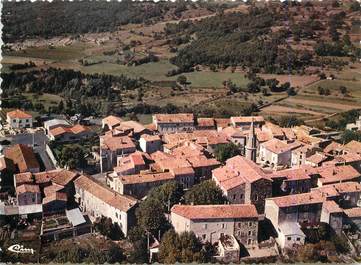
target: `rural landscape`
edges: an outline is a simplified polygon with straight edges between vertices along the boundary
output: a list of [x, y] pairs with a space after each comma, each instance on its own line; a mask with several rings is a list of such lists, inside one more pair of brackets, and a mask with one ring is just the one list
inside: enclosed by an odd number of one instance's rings
[[[1, 9], [2, 35], [0, 134], [0, 262], [112, 263], [239, 262], [254, 263], [334, 262], [351, 263], [361, 261], [361, 9], [357, 0], [288, 1], [202, 1], [65, 1], [55, 0], [51, 2], [4, 1]], [[22, 243], [19, 252], [10, 249]]]

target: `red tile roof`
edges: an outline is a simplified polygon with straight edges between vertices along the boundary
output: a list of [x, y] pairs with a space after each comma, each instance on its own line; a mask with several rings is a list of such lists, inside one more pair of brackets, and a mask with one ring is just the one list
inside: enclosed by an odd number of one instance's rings
[[268, 200], [272, 200], [277, 206], [281, 208], [285, 207], [289, 207], [303, 205], [315, 204], [319, 204], [323, 203], [326, 199], [319, 193], [301, 193], [299, 194], [294, 194], [280, 197], [276, 197], [265, 199]]
[[101, 121], [105, 124], [108, 124], [108, 126], [112, 127], [119, 124], [123, 121], [121, 118], [111, 115], [106, 117]]
[[263, 123], [264, 121], [264, 117], [262, 116], [238, 116], [236, 117], [232, 117], [230, 118], [232, 122], [237, 123], [251, 123], [253, 121], [255, 123]]
[[194, 220], [201, 219], [230, 219], [253, 218], [258, 218], [258, 214], [254, 205], [248, 204], [229, 204], [225, 205], [174, 205], [171, 210], [171, 212], [184, 217], [188, 219]]
[[22, 144], [17, 144], [15, 145], [10, 147], [6, 149], [4, 153], [6, 158], [7, 158], [13, 161], [13, 162], [15, 166], [16, 164], [19, 169], [20, 173], [26, 172], [30, 170], [31, 169], [39, 169], [40, 167], [32, 148]]
[[215, 127], [215, 120], [212, 118], [199, 118], [197, 119], [198, 127]]
[[268, 150], [274, 153], [279, 154], [289, 151], [298, 147], [302, 145], [300, 142], [286, 143], [276, 138], [274, 138], [266, 142], [262, 143], [262, 146]]
[[194, 123], [194, 115], [191, 113], [180, 113], [178, 114], [156, 114], [153, 116], [157, 123]]
[[114, 191], [113, 191], [97, 182], [91, 178], [86, 176], [82, 175], [73, 182], [75, 186], [87, 191], [95, 197], [103, 201], [109, 205], [124, 212], [126, 212], [136, 205], [137, 200], [132, 197], [120, 194]]
[[17, 187], [16, 188], [16, 193], [18, 194], [30, 192], [28, 193], [40, 193], [40, 189], [38, 185], [23, 184]]
[[15, 118], [22, 119], [27, 119], [32, 118], [32, 115], [21, 110], [17, 109], [13, 111], [7, 112], [7, 116], [13, 119], [17, 119]]
[[354, 207], [356, 208], [345, 209], [344, 211], [346, 215], [350, 218], [357, 218], [361, 217], [361, 207]]
[[102, 148], [105, 148], [114, 151], [124, 149], [134, 149], [135, 151], [135, 145], [131, 138], [127, 136], [114, 136], [110, 134], [106, 134], [108, 135], [101, 136]]
[[317, 168], [318, 173], [321, 177], [319, 180], [323, 185], [335, 182], [340, 182], [352, 180], [358, 177], [360, 177], [360, 173], [350, 165], [346, 165], [344, 166], [333, 166], [321, 167]]
[[122, 183], [126, 185], [126, 184], [130, 184], [147, 183], [162, 181], [166, 180], [170, 180], [174, 179], [174, 175], [169, 172], [163, 172], [161, 173], [151, 173], [141, 174], [129, 175], [120, 177], [121, 184]]
[[152, 135], [144, 134], [140, 137], [143, 139], [147, 142], [157, 141], [161, 141], [161, 139], [159, 135]]
[[220, 168], [218, 168], [212, 171], [213, 177], [220, 186], [225, 190], [229, 190], [243, 184], [248, 183], [252, 183], [258, 180], [263, 178], [268, 179], [266, 175], [259, 166], [252, 161], [245, 158], [241, 156], [236, 156], [231, 158], [226, 161], [226, 165]]
[[348, 144], [347, 143], [344, 147], [345, 150], [356, 153], [361, 154], [361, 142], [360, 142], [354, 140], [350, 141]]
[[330, 213], [342, 213], [343, 211], [335, 201], [329, 200], [331, 201], [325, 201], [323, 204], [323, 208], [324, 208]]

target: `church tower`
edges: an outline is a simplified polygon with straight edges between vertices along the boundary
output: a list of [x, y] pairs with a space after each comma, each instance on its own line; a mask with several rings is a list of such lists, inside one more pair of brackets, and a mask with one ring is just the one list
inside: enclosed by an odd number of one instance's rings
[[245, 154], [246, 158], [255, 162], [256, 162], [256, 154], [257, 150], [256, 145], [256, 138], [254, 125], [253, 120], [252, 121], [249, 134], [247, 139], [246, 148], [246, 152]]

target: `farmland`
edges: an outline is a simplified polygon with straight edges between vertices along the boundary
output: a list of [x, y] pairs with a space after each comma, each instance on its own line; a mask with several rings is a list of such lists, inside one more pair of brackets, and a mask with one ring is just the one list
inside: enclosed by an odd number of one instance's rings
[[[332, 18], [331, 14], [346, 11], [342, 26], [336, 26], [341, 39], [349, 31], [350, 43], [347, 52], [352, 55], [355, 51], [353, 46], [358, 47], [359, 28], [355, 22], [356, 12], [350, 12], [348, 4], [329, 8], [320, 3], [311, 8], [304, 9], [294, 5], [287, 11], [294, 15], [289, 22], [291, 34], [287, 40], [288, 49], [284, 50], [286, 42], [273, 51], [274, 46], [265, 46], [259, 51], [258, 43], [254, 38], [247, 41], [249, 33], [265, 34], [271, 38], [282, 39], [277, 33], [283, 26], [278, 17], [262, 10], [264, 3], [258, 3], [253, 19], [258, 19], [258, 28], [247, 28], [247, 20], [250, 12], [249, 7], [241, 3], [228, 4], [223, 6], [223, 12], [228, 16], [218, 16], [216, 7], [187, 5], [179, 14], [172, 8], [166, 11], [162, 10], [159, 17], [155, 12], [145, 24], [131, 20], [119, 26], [112, 25], [111, 31], [96, 30], [91, 21], [81, 21], [92, 25], [90, 31], [77, 34], [51, 34], [44, 39], [44, 34], [50, 34], [42, 28], [31, 30], [32, 37], [7, 42], [3, 52], [2, 73], [11, 73], [10, 66], [32, 62], [37, 66], [14, 71], [22, 72], [37, 69], [59, 68], [80, 71], [85, 74], [102, 74], [116, 76], [125, 76], [135, 79], [142, 78], [149, 81], [145, 86], [134, 90], [117, 92], [122, 101], [111, 103], [129, 108], [142, 104], [165, 107], [170, 104], [184, 110], [200, 110], [220, 116], [243, 113], [244, 109], [254, 105], [260, 107], [260, 114], [267, 116], [277, 117], [288, 114], [293, 114], [305, 120], [310, 120], [361, 107], [361, 96], [360, 83], [361, 79], [360, 64], [345, 54], [334, 56], [318, 56], [315, 51], [318, 42], [331, 39], [327, 34], [329, 29], [319, 26], [315, 27], [312, 38], [296, 34], [295, 24], [299, 23], [301, 28], [310, 22], [305, 15], [307, 11], [319, 16], [317, 20], [326, 25]], [[286, 91], [270, 91], [269, 86], [262, 84], [256, 92], [247, 91], [253, 82], [248, 75], [251, 69], [255, 71], [257, 78], [278, 80], [279, 86], [288, 82], [296, 91], [295, 95], [289, 96]], [[231, 41], [234, 36], [224, 32], [230, 31], [228, 20], [237, 22], [231, 25], [245, 25], [247, 30], [242, 33], [243, 28], [230, 29], [240, 33], [246, 41], [232, 47], [207, 38], [202, 40], [203, 36], [223, 36], [220, 40], [229, 37]], [[33, 93], [23, 95], [33, 103], [42, 103], [46, 109], [57, 106], [62, 98], [45, 93], [32, 99]], [[249, 54], [245, 61], [240, 60], [238, 66], [228, 62], [233, 58], [221, 55], [223, 48], [230, 49], [230, 54], [239, 49], [241, 55], [234, 55], [238, 61], [246, 51]], [[262, 52], [273, 52], [278, 59], [271, 64], [278, 67], [266, 68], [269, 56], [257, 58]], [[201, 45], [203, 57], [192, 58], [199, 54], [192, 52], [192, 45]], [[284, 8], [274, 3], [269, 5], [269, 10], [282, 14]], [[187, 58], [192, 59], [192, 69], [184, 71], [183, 67]], [[224, 85], [227, 80], [237, 87], [236, 91], [232, 91]], [[177, 80], [182, 74], [186, 79], [186, 85], [180, 85]], [[319, 87], [330, 90], [328, 95], [319, 95]], [[334, 75], [333, 80], [320, 78], [321, 71], [328, 77]], [[304, 56], [309, 62], [302, 61], [293, 56]], [[67, 24], [73, 32], [78, 32], [77, 28]], [[340, 87], [346, 87], [347, 93], [341, 93]], [[286, 61], [279, 53], [286, 52]], [[106, 100], [102, 99], [99, 104], [106, 105]], [[210, 30], [209, 24], [219, 28]], [[261, 69], [253, 69], [255, 65], [261, 65]], [[10, 33], [17, 34], [11, 27]], [[213, 63], [216, 57], [219, 64]], [[97, 16], [99, 11], [92, 10]], [[266, 12], [258, 16], [257, 12]], [[28, 30], [25, 26], [22, 30]]]

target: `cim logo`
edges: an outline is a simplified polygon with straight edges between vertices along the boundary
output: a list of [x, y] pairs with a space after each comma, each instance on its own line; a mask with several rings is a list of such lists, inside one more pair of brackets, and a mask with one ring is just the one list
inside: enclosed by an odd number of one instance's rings
[[22, 245], [16, 244], [11, 246], [7, 249], [10, 251], [15, 253], [28, 254], [34, 254], [34, 249], [30, 248], [24, 248], [24, 246]]

